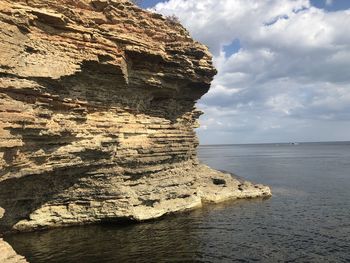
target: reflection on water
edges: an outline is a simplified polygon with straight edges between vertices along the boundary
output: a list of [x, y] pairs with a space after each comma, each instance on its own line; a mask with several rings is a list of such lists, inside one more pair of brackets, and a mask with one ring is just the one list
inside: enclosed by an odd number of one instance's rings
[[16, 236], [10, 238], [11, 242], [17, 244], [16, 248], [25, 248], [27, 257], [35, 259], [34, 262], [124, 262], [147, 261], [151, 259], [155, 262], [159, 262], [165, 258], [171, 258], [175, 253], [181, 255], [181, 257], [188, 261], [193, 261], [193, 256], [191, 252], [197, 250], [194, 236], [191, 225], [185, 224], [178, 225], [181, 223], [176, 221], [170, 222], [161, 220], [138, 225], [125, 225], [121, 226], [111, 225], [93, 226], [75, 227], [63, 229], [58, 229], [40, 233], [26, 234], [20, 237]]
[[32, 262], [160, 262], [168, 261], [191, 262], [287, 262], [350, 262], [350, 145], [302, 145], [297, 146], [279, 145], [219, 146], [201, 147], [199, 151], [200, 158], [211, 166], [232, 172], [251, 180], [272, 186], [274, 196], [267, 200], [244, 200], [209, 206], [189, 213], [170, 216], [154, 221], [142, 224], [89, 226], [65, 228], [42, 232], [21, 234], [5, 238], [19, 252], [24, 255]]
[[303, 196], [307, 195], [307, 192], [295, 189], [291, 189], [280, 187], [274, 187], [273, 189], [273, 193], [274, 197], [290, 196], [291, 197], [299, 196]]

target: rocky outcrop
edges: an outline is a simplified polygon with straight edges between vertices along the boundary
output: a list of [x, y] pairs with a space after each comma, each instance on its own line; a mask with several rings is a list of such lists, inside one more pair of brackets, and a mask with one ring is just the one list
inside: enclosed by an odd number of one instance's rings
[[201, 113], [194, 106], [196, 101], [208, 91], [212, 79], [216, 72], [212, 65], [211, 56], [206, 47], [192, 40], [186, 30], [180, 25], [159, 15], [142, 10], [126, 0], [58, 0], [54, 1], [34, 0], [0, 0], [0, 205], [4, 216], [0, 221], [0, 232], [28, 230], [68, 225], [120, 220], [144, 220], [158, 217], [168, 213], [190, 209], [201, 206], [203, 202], [217, 202], [229, 199], [265, 196], [271, 195], [268, 187], [238, 181], [230, 175], [215, 171], [198, 162], [196, 155], [197, 140], [194, 128], [198, 127], [197, 119]]
[[[3, 263], [23, 263], [27, 262], [24, 257], [21, 256], [16, 253], [10, 245], [1, 238], [0, 239], [0, 262]], [[4, 210], [0, 208], [0, 219], [2, 218]]]
[[9, 244], [2, 239], [0, 237], [0, 262], [5, 263], [23, 263], [27, 262], [24, 257], [21, 256], [17, 254]]

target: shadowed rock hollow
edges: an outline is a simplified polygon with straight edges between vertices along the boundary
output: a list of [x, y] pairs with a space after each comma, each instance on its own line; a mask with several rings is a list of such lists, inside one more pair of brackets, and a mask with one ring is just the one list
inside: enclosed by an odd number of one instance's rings
[[198, 162], [196, 155], [197, 139], [194, 128], [198, 127], [197, 120], [201, 113], [194, 106], [196, 101], [207, 92], [216, 72], [212, 65], [211, 56], [206, 47], [192, 40], [187, 32], [181, 25], [164, 18], [160, 15], [147, 12], [124, 0], [58, 0], [54, 1], [34, 0], [0, 0], [0, 205], [3, 217], [0, 221], [0, 232], [13, 231], [23, 231], [68, 225], [120, 220], [135, 220], [139, 221], [156, 218], [168, 213], [186, 210], [201, 206], [203, 202], [217, 202], [229, 199], [270, 196], [270, 188], [238, 181], [230, 175], [213, 170]]

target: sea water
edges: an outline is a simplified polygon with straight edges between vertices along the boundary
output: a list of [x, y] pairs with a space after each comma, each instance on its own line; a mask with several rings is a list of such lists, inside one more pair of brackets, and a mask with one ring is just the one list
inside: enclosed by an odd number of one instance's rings
[[87, 263], [92, 262], [350, 262], [350, 143], [303, 143], [299, 144], [222, 145], [214, 146], [201, 146], [198, 151], [200, 160], [214, 168], [231, 172], [248, 180], [269, 185], [272, 189], [273, 197], [266, 199], [232, 201], [217, 205], [208, 205], [201, 209], [186, 213], [167, 216], [162, 219], [139, 224], [83, 226], [9, 236], [5, 238], [19, 253], [27, 257], [30, 262], [60, 262], [64, 263], [77, 262]]

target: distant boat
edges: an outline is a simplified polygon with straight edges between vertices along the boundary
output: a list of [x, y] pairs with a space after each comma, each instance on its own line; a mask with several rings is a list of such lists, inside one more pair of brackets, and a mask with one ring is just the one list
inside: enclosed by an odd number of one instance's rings
[[297, 142], [292, 142], [288, 144], [292, 145], [296, 145], [295, 146], [300, 144]]

